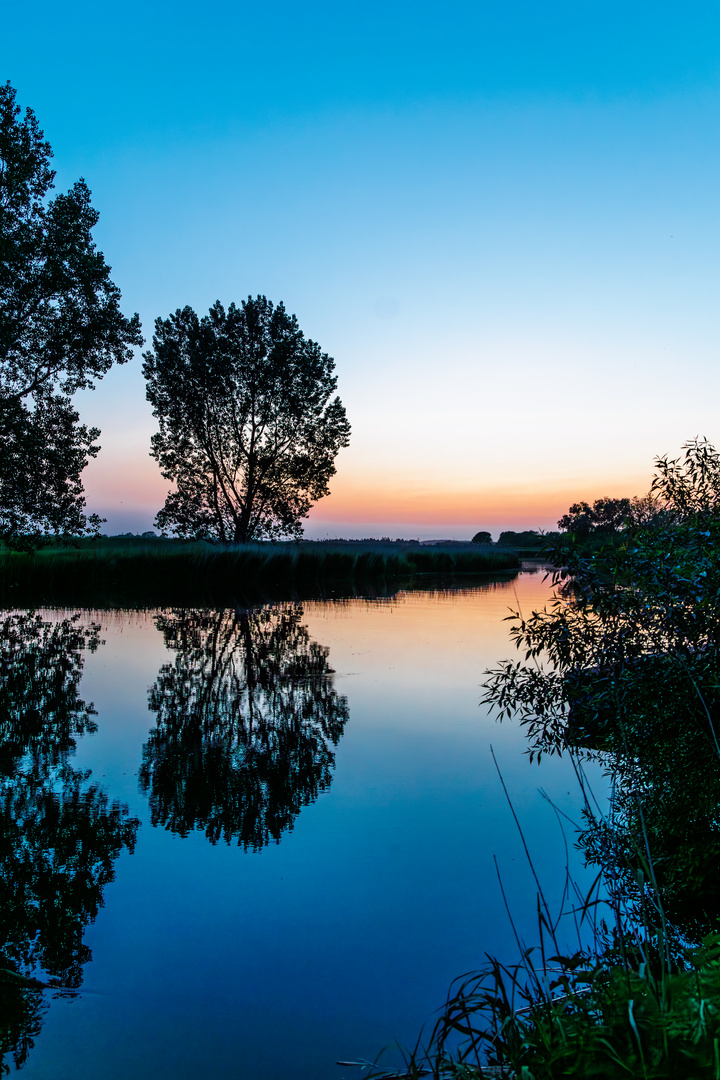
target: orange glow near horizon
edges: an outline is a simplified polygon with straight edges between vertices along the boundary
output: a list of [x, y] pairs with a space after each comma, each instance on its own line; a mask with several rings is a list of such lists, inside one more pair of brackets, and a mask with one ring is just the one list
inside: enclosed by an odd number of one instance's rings
[[[331, 494], [314, 505], [306, 522], [313, 532], [336, 527], [344, 533], [381, 534], [402, 530], [412, 532], [490, 529], [555, 528], [558, 518], [577, 500], [593, 500], [608, 495], [616, 497], [644, 494], [649, 488], [650, 475], [615, 474], [613, 469], [581, 477], [574, 475], [539, 477], [536, 467], [523, 476], [518, 468], [503, 481], [473, 482], [472, 477], [455, 474], [447, 481], [439, 471], [419, 470], [420, 476], [408, 470], [381, 470], [374, 461], [370, 467], [341, 468], [331, 482]], [[112, 529], [117, 515], [135, 518], [149, 529], [171, 486], [161, 475], [143, 447], [136, 450], [119, 460], [109, 453], [92, 462], [83, 476], [89, 509], [107, 517]]]
[[528, 527], [554, 527], [554, 522], [575, 502], [582, 500], [590, 502], [608, 495], [620, 497], [643, 494], [649, 487], [648, 477], [624, 478], [617, 482], [594, 479], [588, 482], [550, 483], [545, 487], [516, 483], [500, 486], [456, 488], [429, 487], [425, 489], [398, 484], [389, 478], [375, 487], [359, 481], [336, 483], [333, 492], [314, 507], [308, 519], [316, 524], [326, 521], [348, 524], [385, 521], [430, 525], [464, 525], [479, 528], [485, 525], [507, 527], [510, 521]]

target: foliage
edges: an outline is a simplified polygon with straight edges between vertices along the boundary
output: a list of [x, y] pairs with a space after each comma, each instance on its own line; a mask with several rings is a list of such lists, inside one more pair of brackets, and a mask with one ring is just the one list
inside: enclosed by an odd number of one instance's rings
[[643, 497], [623, 498], [604, 497], [596, 500], [591, 507], [585, 500], [571, 505], [568, 512], [559, 519], [558, 528], [571, 534], [578, 539], [585, 539], [592, 535], [600, 537], [612, 536], [629, 527], [651, 523], [662, 509], [652, 493]]
[[512, 613], [512, 634], [522, 657], [488, 672], [486, 699], [501, 716], [517, 716], [528, 732], [531, 756], [570, 752], [583, 785], [582, 757], [601, 757], [611, 780], [610, 809], [602, 814], [585, 789], [584, 824], [577, 841], [599, 872], [595, 890], [575, 905], [573, 914], [581, 926], [593, 913], [608, 912], [609, 927], [594, 914], [595, 946], [566, 957], [560, 949], [544, 898], [538, 897], [540, 955], [524, 949], [517, 965], [507, 966], [492, 958], [483, 971], [459, 981], [448, 999], [423, 1058], [411, 1054], [408, 1075], [417, 1075], [424, 1064], [434, 1076], [462, 1080], [487, 1075], [542, 1080], [564, 1077], [720, 1077], [720, 874], [720, 747], [717, 736], [720, 713], [720, 454], [704, 440], [692, 440], [677, 459], [659, 458], [650, 498], [638, 501], [647, 512], [624, 520], [619, 537], [608, 532], [608, 542], [590, 549], [572, 529], [554, 545], [555, 595], [543, 612]]
[[549, 956], [540, 971], [534, 967], [530, 949], [514, 968], [492, 961], [478, 974], [462, 980], [453, 991], [434, 1031], [423, 1064], [429, 1063], [433, 1076], [449, 1080], [470, 1080], [485, 1076], [517, 1077], [526, 1080], [558, 1080], [562, 1077], [661, 1080], [720, 1076], [720, 934], [708, 935], [700, 948], [687, 950], [683, 968], [674, 972], [660, 971], [642, 960], [641, 954], [629, 955], [626, 945], [616, 941], [599, 956], [580, 951], [572, 956]]
[[159, 527], [183, 537], [237, 542], [302, 534], [300, 523], [316, 500], [327, 494], [337, 452], [348, 444], [350, 429], [343, 406], [335, 392], [334, 361], [300, 331], [295, 316], [288, 315], [281, 303], [277, 307], [260, 295], [225, 310], [218, 301], [201, 320], [189, 306], [156, 323], [153, 350], [145, 354], [146, 391], [161, 430], [152, 438], [152, 452], [164, 476], [177, 484], [156, 519]]
[[18, 549], [37, 547], [41, 530], [59, 534], [80, 535], [86, 531], [96, 533], [101, 523], [96, 514], [85, 518], [83, 489], [80, 475], [90, 457], [96, 457], [99, 448], [93, 442], [100, 430], [79, 425], [79, 416], [66, 397], [45, 393], [36, 395], [34, 408], [8, 397], [0, 405], [0, 534]]
[[472, 543], [479, 544], [487, 544], [492, 543], [492, 537], [490, 532], [486, 531], [478, 531], [472, 538]]
[[138, 315], [126, 320], [119, 309], [120, 294], [101, 253], [96, 250], [91, 234], [99, 216], [90, 203], [90, 192], [82, 178], [65, 194], [48, 199], [55, 175], [49, 164], [53, 154], [30, 108], [21, 116], [14, 89], [7, 83], [0, 90], [0, 537], [42, 531], [80, 533], [87, 527], [80, 474], [89, 457], [96, 455], [98, 430], [81, 425], [70, 398], [75, 391], [92, 386], [115, 362], [124, 363], [132, 354], [132, 346], [142, 344]]
[[80, 475], [89, 458], [96, 456], [98, 429], [84, 427], [71, 403], [71, 394], [101, 379], [113, 362], [124, 363], [141, 342], [138, 315], [126, 320], [120, 310], [120, 292], [110, 279], [110, 269], [91, 238], [98, 216], [91, 204], [90, 192], [82, 178], [66, 193], [49, 200], [55, 174], [49, 164], [53, 154], [30, 108], [23, 118], [11, 84], [0, 85], [0, 536], [10, 537], [44, 531], [81, 533], [87, 528]]
[[250, 603], [296, 596], [300, 589], [305, 596], [324, 594], [329, 588], [389, 587], [389, 583], [423, 574], [491, 574], [517, 571], [520, 559], [513, 553], [467, 547], [425, 547], [372, 542], [353, 544], [282, 543], [224, 546], [167, 539], [102, 538], [82, 541], [72, 548], [49, 547], [32, 553], [0, 552], [0, 597], [5, 603], [78, 602], [92, 603], [127, 602], [146, 604], [203, 604], [212, 600]]
[[604, 862], [607, 873], [624, 874], [628, 890], [649, 850], [652, 854], [656, 887], [662, 891], [664, 908], [690, 937], [719, 916], [717, 856], [720, 852], [720, 758], [717, 735], [720, 716], [720, 562], [720, 519], [715, 510], [720, 481], [717, 453], [706, 442], [692, 441], [681, 460], [658, 459], [653, 494], [659, 513], [646, 524], [625, 527], [622, 541], [589, 551], [569, 538], [555, 548], [556, 596], [545, 610], [524, 616], [515, 612], [512, 635], [525, 660], [505, 663], [489, 674], [487, 697], [501, 716], [516, 714], [529, 733], [532, 755], [568, 748], [602, 751], [615, 781], [610, 828], [590, 822], [583, 840], [593, 858]]
[[720, 456], [714, 446], [705, 439], [696, 438], [683, 445], [684, 454], [672, 459], [665, 455], [657, 459], [657, 474], [653, 482], [651, 492], [665, 520], [674, 522], [711, 520], [720, 510]]
[[542, 547], [546, 542], [544, 535], [534, 530], [526, 530], [518, 532], [511, 530], [502, 531], [497, 542], [500, 546], [517, 547]]
[[57, 765], [63, 757], [74, 750], [78, 736], [95, 731], [94, 710], [83, 702], [77, 693], [86, 651], [95, 651], [99, 643], [99, 627], [94, 624], [81, 626], [75, 618], [50, 623], [35, 612], [24, 615], [8, 615], [0, 623], [0, 669], [3, 677], [0, 683], [0, 774], [10, 776], [25, 758], [31, 760], [35, 769], [41, 770]]

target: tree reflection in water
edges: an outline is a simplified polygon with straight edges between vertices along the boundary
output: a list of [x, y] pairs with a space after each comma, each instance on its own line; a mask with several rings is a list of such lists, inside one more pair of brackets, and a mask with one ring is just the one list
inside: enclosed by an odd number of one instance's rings
[[330, 785], [334, 753], [348, 717], [347, 701], [335, 691], [327, 649], [310, 638], [300, 604], [254, 610], [179, 610], [161, 615], [155, 620], [168, 648], [176, 653], [174, 664], [164, 664], [150, 692], [149, 706], [157, 715], [157, 724], [144, 749], [140, 784], [149, 797], [153, 821], [182, 836], [201, 828], [212, 843], [235, 840], [246, 850], [259, 850], [291, 827], [300, 810]]
[[6, 615], [0, 620], [0, 933], [0, 1052], [3, 1072], [9, 1071], [8, 1058], [18, 1068], [24, 1063], [40, 1029], [44, 1004], [42, 988], [50, 985], [69, 992], [82, 983], [83, 966], [92, 956], [82, 934], [102, 906], [104, 886], [113, 878], [115, 860], [124, 849], [133, 850], [138, 822], [91, 780], [88, 772], [74, 769], [68, 760], [75, 748], [77, 737], [95, 730], [94, 709], [80, 698], [78, 691], [86, 651], [98, 648], [98, 626], [81, 624], [77, 616], [52, 623], [33, 613]]

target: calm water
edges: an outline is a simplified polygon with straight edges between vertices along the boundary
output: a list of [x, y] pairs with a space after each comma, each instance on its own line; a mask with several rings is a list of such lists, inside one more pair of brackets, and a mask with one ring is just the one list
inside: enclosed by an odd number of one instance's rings
[[[73, 633], [98, 623], [100, 644], [91, 652], [76, 640], [75, 662], [57, 676], [62, 633], [26, 629], [4, 658], [17, 669], [5, 707], [24, 727], [2, 758], [5, 962], [76, 989], [72, 996], [45, 991], [46, 1012], [16, 1021], [30, 1033], [23, 1073], [29, 1080], [151, 1080], [214, 1077], [341, 1079], [361, 1075], [336, 1060], [373, 1057], [387, 1043], [413, 1043], [456, 976], [481, 964], [487, 951], [511, 960], [517, 954], [492, 859], [497, 859], [519, 932], [534, 940], [535, 891], [489, 749], [493, 748], [552, 904], [560, 901], [567, 854], [554, 812], [539, 790], [572, 816], [579, 817], [575, 780], [566, 761], [528, 762], [521, 731], [507, 722], [499, 725], [479, 707], [484, 669], [513, 654], [504, 617], [517, 602], [527, 611], [544, 603], [549, 591], [540, 574], [524, 573], [511, 582], [451, 593], [407, 592], [391, 600], [286, 604], [241, 614], [230, 611], [81, 612]], [[44, 612], [53, 623], [72, 613]]]

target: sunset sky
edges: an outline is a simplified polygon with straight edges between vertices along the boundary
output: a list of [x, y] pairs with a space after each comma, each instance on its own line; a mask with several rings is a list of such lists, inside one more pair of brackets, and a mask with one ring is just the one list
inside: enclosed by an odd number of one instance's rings
[[[340, 395], [353, 428], [350, 447], [339, 454], [331, 495], [315, 507], [305, 528], [308, 536], [468, 537], [478, 529], [551, 528], [573, 500], [647, 491], [656, 454], [675, 453], [695, 434], [720, 442], [720, 367], [718, 363], [720, 12], [717, 2], [480, 0], [212, 2], [39, 3], [11, 6], [3, 14], [0, 75], [16, 86], [19, 104], [32, 106], [54, 150], [58, 191], [84, 175], [101, 216], [95, 235], [122, 293], [125, 313], [139, 311], [147, 340], [155, 319], [189, 303], [201, 314], [218, 298], [226, 304], [259, 293], [286, 304], [304, 331], [336, 359]], [[77, 399], [84, 419], [102, 428], [102, 452], [84, 473], [89, 509], [107, 516], [107, 532], [148, 530], [168, 488], [147, 452], [154, 428], [138, 358]]]

